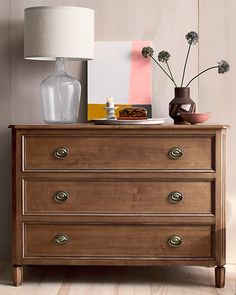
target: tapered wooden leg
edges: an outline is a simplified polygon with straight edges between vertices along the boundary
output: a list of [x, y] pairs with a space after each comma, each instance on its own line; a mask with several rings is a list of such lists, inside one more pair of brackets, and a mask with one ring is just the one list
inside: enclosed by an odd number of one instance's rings
[[223, 288], [225, 285], [225, 267], [216, 267], [215, 270], [215, 286], [218, 288]]
[[16, 286], [20, 286], [22, 284], [23, 280], [23, 267], [21, 266], [15, 266], [14, 264], [13, 269], [13, 284]]

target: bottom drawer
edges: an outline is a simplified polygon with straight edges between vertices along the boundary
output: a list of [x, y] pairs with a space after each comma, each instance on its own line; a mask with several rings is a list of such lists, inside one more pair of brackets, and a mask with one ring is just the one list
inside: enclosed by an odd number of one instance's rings
[[46, 224], [36, 224], [26, 223], [24, 226], [24, 257], [69, 257], [74, 256], [115, 257], [132, 257], [136, 256], [145, 257], [212, 257], [211, 245], [212, 243], [211, 226], [173, 226], [151, 225], [87, 225], [75, 224], [71, 225], [63, 224], [58, 225]]

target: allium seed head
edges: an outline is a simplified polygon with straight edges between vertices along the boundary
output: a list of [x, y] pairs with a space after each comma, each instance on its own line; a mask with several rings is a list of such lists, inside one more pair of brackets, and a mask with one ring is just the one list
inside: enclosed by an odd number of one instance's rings
[[193, 31], [190, 32], [185, 36], [187, 40], [190, 45], [196, 45], [194, 44], [198, 43], [199, 39], [199, 37], [197, 33]]
[[154, 53], [154, 51], [152, 47], [143, 47], [142, 52], [143, 57], [146, 58], [152, 57]]
[[220, 74], [224, 74], [224, 73], [229, 71], [230, 69], [230, 65], [224, 60], [220, 60], [222, 61], [218, 62], [218, 73]]
[[171, 56], [169, 52], [165, 51], [161, 51], [160, 53], [159, 51], [158, 57], [158, 61], [163, 62], [167, 62]]

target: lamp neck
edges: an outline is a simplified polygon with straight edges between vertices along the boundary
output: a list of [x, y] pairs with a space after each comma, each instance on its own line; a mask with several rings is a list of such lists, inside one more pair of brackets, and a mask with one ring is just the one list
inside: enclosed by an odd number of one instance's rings
[[64, 58], [62, 57], [57, 57], [56, 60], [56, 73], [57, 75], [61, 75], [66, 74], [64, 62]]

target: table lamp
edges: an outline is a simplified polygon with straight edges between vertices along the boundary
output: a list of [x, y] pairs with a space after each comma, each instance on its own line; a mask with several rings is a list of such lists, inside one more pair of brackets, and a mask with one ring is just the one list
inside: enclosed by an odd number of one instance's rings
[[25, 9], [24, 36], [24, 55], [25, 59], [50, 61], [56, 61], [56, 66], [54, 74], [50, 76], [41, 82], [40, 89], [45, 123], [74, 123], [78, 121], [79, 104], [81, 92], [81, 86], [79, 82], [66, 73], [64, 64], [64, 60], [89, 60], [93, 59], [94, 49], [94, 10], [80, 7], [64, 6], [43, 6], [39, 7], [30, 7]]

